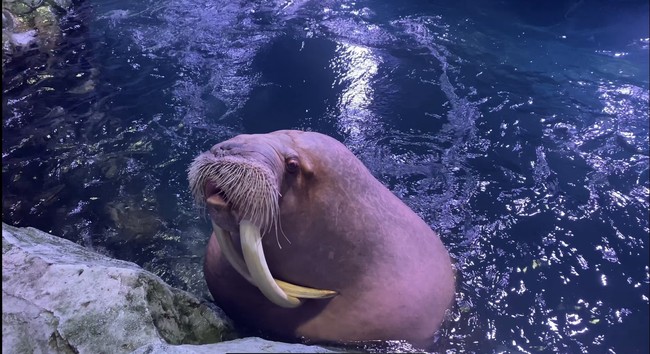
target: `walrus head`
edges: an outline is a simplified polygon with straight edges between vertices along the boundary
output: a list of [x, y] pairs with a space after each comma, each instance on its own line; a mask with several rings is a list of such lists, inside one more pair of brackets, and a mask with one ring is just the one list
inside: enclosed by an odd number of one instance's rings
[[[307, 161], [302, 161], [295, 151], [275, 139], [263, 139], [258, 136], [251, 140], [251, 135], [241, 135], [218, 144], [200, 155], [193, 161], [188, 170], [190, 188], [197, 204], [209, 212], [214, 234], [227, 260], [237, 272], [254, 285], [272, 302], [283, 307], [298, 307], [304, 298], [328, 298], [337, 295], [334, 291], [314, 289], [285, 282], [273, 278], [266, 261], [261, 240], [263, 235], [273, 230], [277, 236], [281, 232], [280, 217], [281, 187], [287, 178], [304, 178], [309, 175], [309, 165]], [[237, 250], [231, 233], [239, 233], [241, 252]]]

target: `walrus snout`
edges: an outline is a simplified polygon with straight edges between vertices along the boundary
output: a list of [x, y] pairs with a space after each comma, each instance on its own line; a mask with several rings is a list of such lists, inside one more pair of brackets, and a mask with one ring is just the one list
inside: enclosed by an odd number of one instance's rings
[[238, 213], [234, 210], [225, 192], [217, 184], [210, 180], [208, 180], [203, 188], [205, 199], [205, 204], [209, 215], [213, 222], [223, 229], [230, 232], [237, 232], [240, 219]]

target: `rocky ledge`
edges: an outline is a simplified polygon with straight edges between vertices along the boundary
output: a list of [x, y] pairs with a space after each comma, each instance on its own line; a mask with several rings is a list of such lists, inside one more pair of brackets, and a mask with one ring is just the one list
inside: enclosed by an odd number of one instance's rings
[[273, 342], [257, 338], [237, 339], [230, 321], [217, 307], [184, 291], [170, 287], [158, 277], [133, 263], [109, 258], [69, 241], [33, 228], [17, 228], [2, 223], [2, 353], [208, 353], [231, 352], [332, 352], [322, 347]]

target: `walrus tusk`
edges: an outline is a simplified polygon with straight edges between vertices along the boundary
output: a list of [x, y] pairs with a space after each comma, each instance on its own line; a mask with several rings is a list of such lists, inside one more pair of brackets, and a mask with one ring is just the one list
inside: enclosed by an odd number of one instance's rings
[[255, 286], [255, 283], [249, 273], [246, 265], [243, 258], [238, 254], [232, 242], [229, 232], [224, 230], [212, 221], [212, 225], [214, 234], [221, 249], [225, 257], [228, 261], [239, 274]]
[[287, 295], [278, 285], [273, 278], [268, 267], [264, 254], [262, 246], [260, 228], [252, 223], [248, 220], [240, 220], [240, 238], [243, 256], [249, 272], [255, 283], [261, 292], [272, 302], [281, 307], [290, 308], [298, 307], [303, 302], [298, 298]]
[[[250, 275], [245, 261], [236, 250], [229, 233], [218, 226], [216, 223], [212, 222], [213, 230], [218, 243], [225, 257], [228, 261], [238, 273], [256, 287], [256, 283]], [[274, 279], [275, 283], [289, 296], [298, 298], [315, 299], [321, 299], [330, 298], [338, 294], [335, 291], [310, 288]]]
[[280, 288], [288, 295], [299, 298], [310, 299], [324, 299], [333, 297], [338, 294], [336, 291], [328, 290], [317, 289], [301, 286], [286, 282], [276, 279], [274, 279]]

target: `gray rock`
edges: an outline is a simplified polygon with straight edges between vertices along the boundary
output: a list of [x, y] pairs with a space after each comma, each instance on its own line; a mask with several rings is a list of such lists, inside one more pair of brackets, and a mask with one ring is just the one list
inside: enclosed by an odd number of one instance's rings
[[113, 259], [91, 251], [74, 243], [33, 228], [17, 228], [2, 223], [2, 353], [67, 353], [224, 353], [228, 352], [295, 353], [335, 353], [322, 347], [274, 342], [255, 337], [226, 341], [235, 337], [232, 325], [220, 309], [185, 292], [168, 286], [158, 277], [129, 262]]
[[317, 346], [310, 346], [299, 344], [290, 344], [270, 341], [255, 337], [239, 339], [214, 344], [196, 345], [172, 345], [159, 343], [155, 344], [150, 344], [137, 349], [131, 354], [150, 354], [154, 353], [177, 354], [207, 354], [237, 352], [238, 353], [334, 353], [336, 352]]
[[2, 230], [2, 353], [129, 353], [136, 349], [149, 344], [192, 344], [213, 343], [234, 337], [231, 324], [218, 308], [183, 291], [169, 287], [158, 277], [142, 269], [133, 263], [112, 259], [91, 251], [76, 244], [33, 228], [16, 228], [2, 223]]

